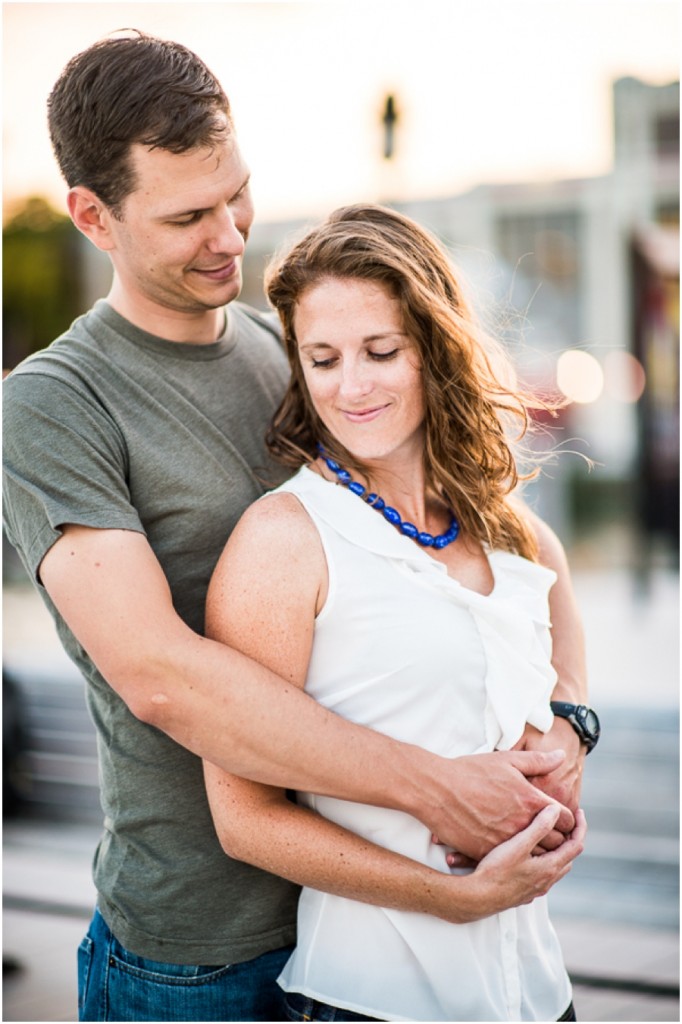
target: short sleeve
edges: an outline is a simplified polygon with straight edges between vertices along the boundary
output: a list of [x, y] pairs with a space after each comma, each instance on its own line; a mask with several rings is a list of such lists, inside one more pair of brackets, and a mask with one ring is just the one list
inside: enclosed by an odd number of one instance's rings
[[9, 375], [3, 385], [3, 494], [5, 531], [9, 541], [18, 551], [30, 575], [35, 578], [44, 555], [60, 536], [63, 525], [75, 524], [104, 529], [116, 528], [144, 532], [139, 516], [132, 505], [126, 480], [127, 456], [124, 440], [114, 420], [94, 396], [64, 380], [45, 372], [20, 371]]

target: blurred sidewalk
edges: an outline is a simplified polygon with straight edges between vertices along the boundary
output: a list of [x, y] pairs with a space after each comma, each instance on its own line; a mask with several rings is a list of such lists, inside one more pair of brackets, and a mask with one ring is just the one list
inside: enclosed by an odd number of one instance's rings
[[654, 571], [645, 589], [625, 570], [573, 572], [573, 580], [585, 630], [591, 703], [598, 709], [605, 706], [679, 708], [680, 686], [679, 639], [680, 631], [679, 576], [673, 571]]
[[[553, 916], [574, 984], [576, 1012], [580, 1021], [679, 1021], [678, 865], [679, 861], [678, 729], [679, 697], [678, 637], [679, 615], [677, 577], [670, 573], [654, 574], [649, 592], [643, 597], [625, 572], [577, 573], [574, 578], [585, 623], [592, 700], [607, 725], [602, 742], [586, 765], [585, 791], [590, 833], [585, 855], [552, 896]], [[76, 1021], [75, 952], [87, 925], [94, 899], [89, 867], [99, 831], [98, 827], [24, 819], [7, 822], [4, 829], [4, 953], [18, 961], [21, 969], [4, 977], [3, 1021]], [[10, 663], [44, 665], [46, 657], [56, 675], [69, 675], [51, 629], [31, 592], [21, 589], [5, 594], [5, 656]]]

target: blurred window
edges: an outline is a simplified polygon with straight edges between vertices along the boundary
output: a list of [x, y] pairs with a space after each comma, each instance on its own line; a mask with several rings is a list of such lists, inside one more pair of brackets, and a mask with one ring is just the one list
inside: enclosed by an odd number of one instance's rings
[[537, 210], [500, 213], [496, 220], [497, 249], [505, 265], [509, 280], [508, 300], [513, 308], [520, 311], [534, 326], [537, 332], [530, 342], [550, 349], [569, 348], [577, 345], [584, 330], [580, 272], [582, 237], [582, 220], [579, 211], [569, 209], [561, 211]]
[[679, 128], [679, 117], [670, 113], [669, 115], [662, 115], [656, 118], [654, 127], [655, 147], [657, 155], [664, 157], [676, 156], [679, 158], [680, 133]]

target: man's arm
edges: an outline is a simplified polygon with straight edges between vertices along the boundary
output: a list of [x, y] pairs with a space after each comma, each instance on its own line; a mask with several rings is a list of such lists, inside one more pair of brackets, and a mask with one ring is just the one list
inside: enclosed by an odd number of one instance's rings
[[[562, 755], [517, 751], [447, 760], [350, 723], [324, 709], [304, 693], [236, 650], [193, 633], [176, 614], [165, 576], [147, 540], [136, 532], [68, 526], [39, 566], [41, 580], [59, 612], [106, 679], [138, 718], [156, 727], [198, 755], [235, 774], [261, 782], [399, 809], [414, 815], [449, 844], [479, 859], [491, 848], [523, 829], [550, 800], [526, 780], [556, 768]], [[572, 815], [563, 809], [557, 828], [566, 833], [573, 827]]]
[[[479, 864], [473, 874], [459, 877], [415, 861], [369, 841], [310, 809], [287, 800], [285, 790], [240, 778], [205, 762], [204, 768], [208, 798], [218, 836], [226, 854], [311, 888], [367, 903], [400, 910], [427, 913], [457, 924], [475, 920], [530, 900], [563, 876], [582, 847], [583, 821], [558, 851], [533, 857], [534, 839], [543, 840], [558, 816], [558, 806], [544, 808], [527, 829], [499, 847]], [[206, 621], [208, 635], [229, 646], [234, 646], [302, 691], [305, 686], [313, 643], [315, 619], [326, 602], [328, 579], [326, 563], [318, 532], [293, 495], [278, 494], [256, 504], [243, 518], [219, 561], [207, 598]], [[445, 850], [436, 854], [445, 870]]]

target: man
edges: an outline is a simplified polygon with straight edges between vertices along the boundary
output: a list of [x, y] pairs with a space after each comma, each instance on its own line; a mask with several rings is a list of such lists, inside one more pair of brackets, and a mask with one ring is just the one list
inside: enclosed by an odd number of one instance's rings
[[[76, 227], [113, 262], [111, 292], [52, 345], [12, 372], [5, 385], [5, 528], [55, 618], [64, 645], [87, 679], [89, 704], [98, 730], [105, 831], [94, 862], [99, 907], [78, 954], [81, 1020], [274, 1020], [275, 980], [293, 942], [297, 889], [282, 880], [225, 857], [213, 830], [203, 786], [200, 757], [254, 780], [406, 810], [464, 853], [477, 857], [516, 832], [553, 799], [576, 808], [584, 746], [564, 719], [545, 736], [526, 736], [534, 750], [446, 761], [345, 722], [232, 649], [202, 637], [204, 601], [210, 574], [227, 537], [246, 506], [282, 477], [269, 461], [261, 438], [284, 389], [286, 363], [272, 330], [258, 314], [239, 304], [241, 261], [253, 216], [248, 169], [238, 147], [227, 98], [213, 75], [193, 53], [179, 45], [135, 33], [102, 41], [71, 60], [49, 96], [49, 123], [55, 153], [68, 184], [68, 209]], [[581, 636], [566, 574], [560, 565], [555, 595], [557, 698], [583, 699]], [[574, 823], [565, 806], [547, 845], [558, 845]]]

